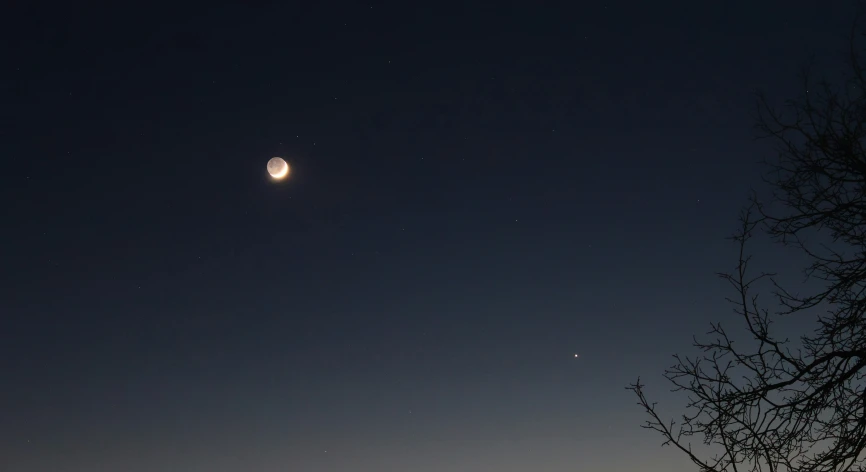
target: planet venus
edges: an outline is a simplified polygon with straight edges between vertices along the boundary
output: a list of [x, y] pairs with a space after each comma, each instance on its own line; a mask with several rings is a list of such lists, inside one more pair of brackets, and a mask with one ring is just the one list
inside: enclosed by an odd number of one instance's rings
[[289, 173], [289, 166], [284, 159], [278, 157], [274, 157], [268, 161], [267, 166], [267, 170], [271, 177], [276, 180], [281, 180], [285, 178]]

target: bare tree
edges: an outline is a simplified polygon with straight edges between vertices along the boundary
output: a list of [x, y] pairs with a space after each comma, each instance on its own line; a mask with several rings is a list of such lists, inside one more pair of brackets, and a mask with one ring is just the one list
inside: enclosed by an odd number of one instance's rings
[[[759, 130], [778, 145], [778, 156], [770, 162], [765, 181], [773, 190], [773, 197], [764, 203], [754, 195], [741, 216], [739, 230], [732, 238], [739, 246], [739, 261], [733, 273], [718, 274], [731, 285], [737, 295], [729, 299], [750, 340], [735, 344], [733, 332], [713, 323], [706, 339], [693, 341], [700, 354], [694, 357], [675, 356], [676, 364], [664, 372], [674, 391], [684, 392], [688, 399], [683, 416], [676, 421], [663, 420], [654, 403], [648, 400], [640, 380], [630, 386], [649, 417], [643, 427], [659, 432], [666, 443], [680, 449], [704, 472], [738, 471], [866, 471], [866, 248], [866, 75], [855, 42], [864, 35], [852, 35], [849, 75], [841, 85], [812, 84], [805, 78], [803, 95], [776, 111], [764, 97], [759, 97]], [[804, 296], [785, 289], [775, 274], [751, 271], [748, 241], [761, 231], [778, 243], [797, 250], [809, 260], [804, 273], [818, 288]], [[795, 317], [814, 317], [815, 330], [793, 341], [778, 334], [778, 322]], [[758, 287], [768, 285], [772, 303], [759, 302]], [[692, 437], [700, 439], [710, 452], [702, 453], [692, 446]]]

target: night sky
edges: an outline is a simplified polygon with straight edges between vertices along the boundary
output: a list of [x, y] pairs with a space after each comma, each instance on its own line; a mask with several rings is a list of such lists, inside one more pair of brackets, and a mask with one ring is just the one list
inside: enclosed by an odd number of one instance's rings
[[[640, 375], [660, 401], [670, 400], [661, 373], [708, 323], [729, 316], [726, 286], [714, 274], [736, 264], [736, 248], [724, 238], [737, 228], [736, 214], [760, 176], [759, 159], [772, 156], [770, 143], [754, 141], [754, 90], [761, 89], [778, 101], [798, 94], [800, 67], [815, 59], [829, 73], [843, 52], [856, 5], [845, 1], [752, 1], [712, 2], [269, 2], [140, 4], [86, 9], [77, 4], [17, 6], [2, 15], [0, 94], [0, 217], [0, 470], [12, 472], [182, 471], [439, 472], [689, 471], [694, 468], [640, 426], [643, 415], [626, 386]], [[285, 181], [271, 181], [265, 167], [273, 156], [285, 157], [293, 170]]]

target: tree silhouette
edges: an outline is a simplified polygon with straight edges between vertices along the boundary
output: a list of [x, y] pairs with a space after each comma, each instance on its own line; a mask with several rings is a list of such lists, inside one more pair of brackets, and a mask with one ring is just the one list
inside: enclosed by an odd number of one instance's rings
[[[864, 63], [855, 43], [863, 34], [852, 34], [848, 74], [837, 87], [826, 82], [811, 84], [805, 73], [802, 97], [789, 101], [778, 111], [759, 95], [758, 130], [778, 145], [778, 155], [770, 161], [765, 181], [773, 191], [771, 198], [763, 202], [754, 194], [740, 216], [739, 229], [732, 238], [739, 246], [739, 260], [734, 272], [719, 274], [737, 293], [729, 299], [752, 340], [734, 343], [733, 333], [714, 323], [706, 339], [693, 341], [700, 353], [694, 357], [675, 355], [675, 365], [664, 372], [674, 391], [684, 392], [688, 398], [683, 416], [677, 421], [663, 421], [654, 404], [647, 399], [640, 379], [629, 387], [649, 416], [643, 427], [661, 433], [665, 443], [685, 453], [702, 471], [866, 471], [866, 260], [866, 105]], [[774, 274], [752, 271], [748, 242], [761, 231], [778, 243], [796, 249], [809, 260], [804, 273], [818, 288], [804, 296], [785, 289]], [[793, 341], [778, 334], [775, 322], [792, 317], [815, 316], [815, 330]], [[770, 286], [772, 308], [758, 299], [758, 284]], [[692, 447], [692, 437], [699, 438], [710, 451], [704, 455]]]

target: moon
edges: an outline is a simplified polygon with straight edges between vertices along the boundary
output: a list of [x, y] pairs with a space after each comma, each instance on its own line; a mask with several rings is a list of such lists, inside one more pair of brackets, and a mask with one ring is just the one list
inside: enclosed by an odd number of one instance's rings
[[285, 178], [289, 173], [289, 166], [284, 159], [278, 157], [274, 157], [268, 161], [267, 166], [267, 170], [271, 177], [275, 180], [281, 180]]

